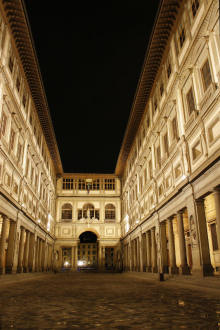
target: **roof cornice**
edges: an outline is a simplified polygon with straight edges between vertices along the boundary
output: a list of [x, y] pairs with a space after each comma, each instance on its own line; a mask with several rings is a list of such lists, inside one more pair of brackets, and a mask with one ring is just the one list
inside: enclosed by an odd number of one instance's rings
[[158, 9], [151, 35], [149, 41], [144, 62], [135, 95], [122, 144], [119, 154], [115, 170], [115, 174], [119, 176], [123, 175], [124, 168], [135, 137], [145, 110], [146, 104], [149, 98], [156, 76], [158, 72], [167, 43], [171, 33], [172, 28], [177, 17], [182, 0], [161, 0]]
[[8, 26], [14, 39], [24, 71], [32, 96], [42, 128], [51, 157], [53, 161], [56, 174], [60, 174], [63, 173], [63, 169], [52, 122], [44, 88], [41, 74], [32, 36], [27, 14], [23, 0], [2, 0], [3, 7], [8, 21]]

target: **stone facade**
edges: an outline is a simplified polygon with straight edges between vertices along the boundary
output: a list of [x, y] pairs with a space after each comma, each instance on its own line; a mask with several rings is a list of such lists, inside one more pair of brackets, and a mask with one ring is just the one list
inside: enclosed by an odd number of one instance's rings
[[[220, 134], [219, 100], [220, 92], [220, 60], [219, 17], [219, 1], [184, 1], [178, 9], [178, 14], [172, 28], [168, 31], [164, 28], [157, 32], [163, 21], [162, 14], [168, 4], [164, 1], [155, 26], [155, 30], [151, 42], [157, 42], [159, 47], [161, 42], [154, 39], [156, 32], [162, 36], [169, 33], [154, 80], [150, 93], [146, 101], [140, 123], [125, 163], [119, 159], [116, 169], [116, 174], [122, 174], [122, 234], [124, 269], [143, 271], [211, 275], [220, 271], [220, 213], [219, 209], [220, 201]], [[148, 66], [148, 59], [153, 55], [153, 50], [149, 47], [142, 75], [139, 84], [139, 90], [145, 85], [144, 71], [151, 70]], [[132, 122], [127, 129], [127, 136], [132, 128]], [[126, 134], [121, 152], [126, 143]], [[138, 102], [138, 91], [134, 102]], [[133, 113], [136, 111], [134, 104]]]
[[[57, 212], [56, 217], [57, 221], [55, 231], [56, 239], [55, 246], [55, 250], [57, 254], [57, 267], [61, 268], [66, 266], [71, 269], [76, 270], [82, 261], [85, 260], [87, 266], [94, 264], [94, 268], [103, 270], [108, 269], [116, 270], [118, 267], [117, 259], [119, 258], [120, 246], [121, 228], [120, 224], [121, 220], [120, 197], [120, 180], [115, 175], [75, 174], [66, 174], [61, 178], [57, 180]], [[96, 254], [85, 249], [84, 257], [80, 252], [80, 235], [86, 232], [93, 232], [97, 237], [97, 241]], [[110, 265], [108, 261], [111, 253], [112, 260]], [[66, 257], [67, 249], [71, 249]], [[95, 261], [93, 264], [93, 257]]]

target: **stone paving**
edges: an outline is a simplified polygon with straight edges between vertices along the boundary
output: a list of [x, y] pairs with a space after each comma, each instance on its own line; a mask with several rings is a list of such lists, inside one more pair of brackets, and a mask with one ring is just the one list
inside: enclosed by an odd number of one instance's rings
[[45, 274], [41, 276], [23, 277], [17, 277], [17, 283], [9, 278], [0, 283], [0, 329], [72, 329], [76, 328], [81, 329], [183, 329], [220, 329], [220, 298], [216, 296], [208, 296], [188, 288], [180, 288], [175, 286], [167, 286], [165, 282], [154, 281], [123, 274], [79, 273], [60, 273], [58, 274]]

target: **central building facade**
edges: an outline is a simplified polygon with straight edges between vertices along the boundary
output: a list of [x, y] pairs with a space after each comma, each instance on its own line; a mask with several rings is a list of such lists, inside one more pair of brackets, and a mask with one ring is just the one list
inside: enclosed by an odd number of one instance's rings
[[57, 180], [56, 222], [55, 231], [56, 240], [55, 243], [55, 267], [74, 270], [84, 269], [105, 270], [117, 270], [119, 266], [120, 254], [120, 245], [121, 229], [120, 225], [121, 219], [121, 209], [120, 196], [121, 192], [120, 181], [118, 177], [114, 175], [98, 174], [65, 174]]

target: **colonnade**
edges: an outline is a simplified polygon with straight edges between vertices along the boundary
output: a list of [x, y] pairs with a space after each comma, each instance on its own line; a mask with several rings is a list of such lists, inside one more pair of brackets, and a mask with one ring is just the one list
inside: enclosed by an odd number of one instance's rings
[[15, 273], [41, 271], [47, 271], [52, 269], [52, 262], [53, 250], [52, 245], [47, 242], [46, 238], [42, 238], [37, 235], [37, 233], [34, 233], [27, 229], [23, 226], [19, 226], [17, 222], [10, 219], [4, 214], [0, 214], [2, 221], [2, 227], [0, 241], [0, 274], [9, 273]]
[[[139, 226], [123, 241], [123, 269], [126, 271], [142, 271], [156, 273], [156, 272], [174, 274], [182, 274], [186, 275], [201, 272], [204, 276], [212, 275], [214, 271], [210, 256], [210, 243], [208, 239], [207, 224], [205, 210], [204, 197], [193, 200], [194, 213], [189, 218], [189, 213], [186, 206], [167, 218], [161, 221], [157, 219], [150, 222], [154, 225], [145, 231], [145, 226]], [[220, 254], [220, 189], [216, 188], [214, 191], [216, 218], [216, 226], [218, 246], [219, 251], [215, 252]]]

